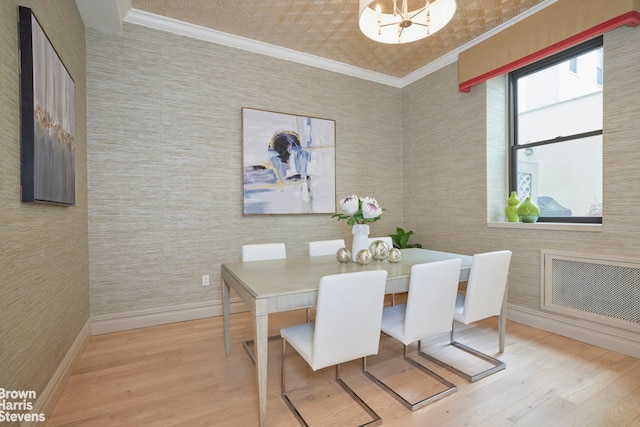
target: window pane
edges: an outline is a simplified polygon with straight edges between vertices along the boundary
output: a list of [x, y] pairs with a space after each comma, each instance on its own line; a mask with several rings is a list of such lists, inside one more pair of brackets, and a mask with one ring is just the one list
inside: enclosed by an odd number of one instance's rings
[[584, 216], [602, 217], [602, 135], [597, 136], [517, 150], [517, 181], [516, 185], [519, 198], [531, 197], [541, 209], [541, 217]]
[[559, 136], [564, 136], [602, 129], [602, 47], [579, 56], [573, 60], [576, 72], [571, 71], [571, 59], [520, 78], [517, 82], [517, 95], [518, 145], [553, 139]]

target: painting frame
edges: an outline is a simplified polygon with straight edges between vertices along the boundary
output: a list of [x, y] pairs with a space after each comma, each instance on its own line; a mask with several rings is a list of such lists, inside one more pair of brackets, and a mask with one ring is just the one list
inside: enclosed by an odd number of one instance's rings
[[242, 111], [243, 210], [243, 215], [331, 214], [336, 212], [336, 120], [244, 107]]
[[21, 166], [21, 202], [41, 202], [69, 206], [76, 206], [75, 88], [75, 84], [69, 72], [31, 9], [20, 5], [18, 9], [19, 19], [20, 74]]

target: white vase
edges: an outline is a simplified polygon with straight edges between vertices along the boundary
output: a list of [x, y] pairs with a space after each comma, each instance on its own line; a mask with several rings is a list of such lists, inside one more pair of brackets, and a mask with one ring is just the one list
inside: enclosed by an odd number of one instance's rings
[[365, 224], [354, 224], [352, 227], [353, 242], [352, 243], [352, 261], [357, 263], [357, 254], [360, 250], [369, 248], [369, 225]]

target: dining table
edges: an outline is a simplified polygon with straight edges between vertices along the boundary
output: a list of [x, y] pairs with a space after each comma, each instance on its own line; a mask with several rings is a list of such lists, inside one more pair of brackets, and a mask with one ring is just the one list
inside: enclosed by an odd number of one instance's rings
[[[254, 348], [257, 380], [260, 426], [266, 426], [267, 414], [267, 368], [268, 346], [268, 314], [315, 307], [320, 278], [327, 275], [373, 270], [387, 270], [386, 294], [395, 294], [408, 292], [411, 267], [416, 264], [425, 263], [457, 258], [462, 260], [459, 279], [462, 283], [468, 279], [473, 257], [468, 255], [417, 248], [401, 249], [401, 258], [399, 262], [393, 263], [386, 260], [374, 260], [364, 265], [351, 261], [344, 263], [338, 261], [335, 255], [290, 257], [274, 260], [222, 263], [221, 268], [225, 354], [230, 356], [230, 290], [233, 289], [240, 299], [248, 308], [254, 316]], [[499, 321], [500, 350], [503, 350], [504, 343], [506, 295]]]

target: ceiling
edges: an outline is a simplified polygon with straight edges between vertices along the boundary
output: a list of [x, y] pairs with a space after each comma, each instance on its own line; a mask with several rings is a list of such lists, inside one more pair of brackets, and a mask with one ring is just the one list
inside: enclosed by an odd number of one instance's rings
[[[457, 0], [457, 10], [451, 22], [439, 32], [423, 40], [401, 45], [387, 45], [371, 41], [360, 32], [358, 24], [359, 0], [133, 0], [129, 0], [134, 13], [139, 11], [175, 20], [283, 48], [307, 54], [392, 77], [402, 78], [450, 53], [490, 33], [527, 13], [532, 13], [556, 0]], [[410, 11], [424, 4], [424, 0], [409, 0]], [[81, 3], [89, 0], [76, 0], [82, 13]], [[120, 12], [121, 17], [126, 15], [129, 11]], [[378, 0], [390, 4], [390, 0]]]

